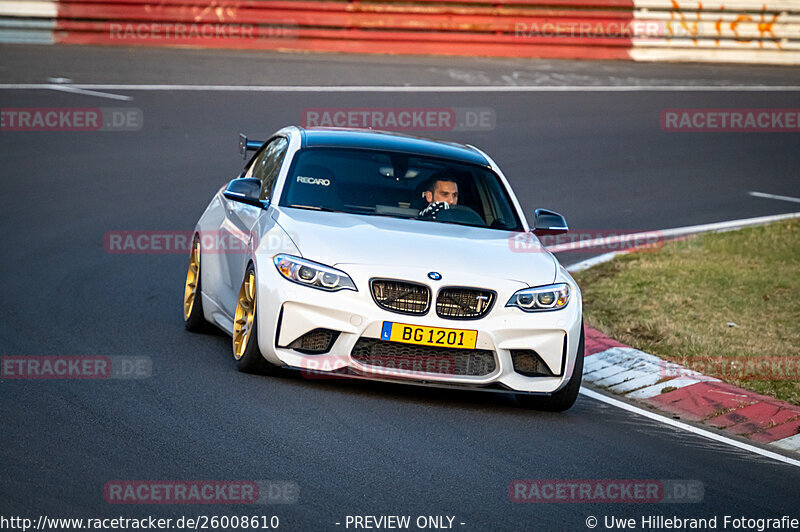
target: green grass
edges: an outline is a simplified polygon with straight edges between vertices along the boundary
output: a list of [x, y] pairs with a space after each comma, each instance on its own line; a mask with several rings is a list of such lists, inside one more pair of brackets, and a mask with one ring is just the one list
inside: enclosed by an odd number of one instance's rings
[[[665, 359], [689, 366], [696, 366], [709, 358], [723, 357], [751, 363], [766, 357], [792, 357], [796, 364], [800, 357], [800, 220], [791, 221], [729, 232], [698, 235], [686, 240], [666, 243], [661, 250], [632, 253], [578, 273], [574, 276], [582, 290], [586, 323], [622, 342]], [[795, 380], [737, 378], [730, 373], [706, 371], [736, 385], [800, 405], [800, 381]]]

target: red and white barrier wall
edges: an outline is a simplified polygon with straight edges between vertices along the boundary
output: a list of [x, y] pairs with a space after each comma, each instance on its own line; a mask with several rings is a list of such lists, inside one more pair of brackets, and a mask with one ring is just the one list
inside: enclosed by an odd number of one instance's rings
[[767, 0], [762, 2], [754, 0], [635, 0], [634, 14], [636, 18], [664, 24], [665, 34], [659, 39], [635, 39], [629, 56], [636, 61], [678, 61], [735, 62], [781, 64], [800, 64], [800, 0]]
[[686, 61], [800, 64], [800, 0], [709, 0], [405, 0], [401, 2], [384, 0], [121, 0], [0, 0], [0, 42], [28, 42], [113, 45], [176, 46], [338, 52], [606, 59], [632, 59], [638, 61]]

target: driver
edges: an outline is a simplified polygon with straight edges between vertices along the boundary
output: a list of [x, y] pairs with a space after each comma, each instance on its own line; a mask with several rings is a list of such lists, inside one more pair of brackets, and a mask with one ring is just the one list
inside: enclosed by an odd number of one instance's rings
[[425, 190], [422, 195], [429, 205], [419, 212], [420, 216], [436, 219], [436, 215], [442, 210], [449, 209], [451, 205], [457, 205], [458, 201], [458, 185], [453, 175], [445, 171], [441, 171], [432, 175]]

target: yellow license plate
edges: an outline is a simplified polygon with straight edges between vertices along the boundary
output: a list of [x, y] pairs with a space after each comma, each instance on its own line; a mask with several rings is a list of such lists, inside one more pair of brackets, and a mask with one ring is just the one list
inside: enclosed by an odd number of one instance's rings
[[478, 331], [421, 326], [390, 322], [384, 321], [381, 336], [382, 340], [420, 345], [468, 349], [475, 349]]

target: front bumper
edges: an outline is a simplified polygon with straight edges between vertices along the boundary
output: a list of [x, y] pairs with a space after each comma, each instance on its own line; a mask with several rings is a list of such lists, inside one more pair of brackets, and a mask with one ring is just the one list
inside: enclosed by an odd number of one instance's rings
[[[484, 318], [473, 320], [441, 319], [432, 308], [425, 316], [410, 316], [381, 309], [373, 300], [369, 290], [369, 279], [375, 277], [406, 280], [428, 285], [435, 294], [441, 282], [430, 281], [427, 277], [428, 270], [340, 264], [336, 266], [350, 275], [360, 291], [326, 292], [288, 282], [277, 272], [270, 259], [257, 264], [259, 284], [258, 317], [259, 343], [263, 356], [274, 364], [319, 373], [345, 370], [364, 378], [473, 388], [498, 387], [520, 392], [547, 394], [557, 391], [570, 379], [575, 363], [581, 327], [581, 294], [573, 282], [571, 300], [565, 308], [557, 311], [532, 313], [503, 306], [513, 293], [527, 285], [516, 281], [495, 279], [455, 272], [443, 272], [448, 285], [487, 288], [497, 292], [497, 302]], [[440, 328], [478, 330], [476, 349], [493, 352], [495, 364], [491, 372], [480, 375], [466, 375], [431, 371], [429, 366], [420, 371], [419, 366], [389, 367], [364, 364], [351, 355], [360, 337], [380, 339], [384, 321]], [[294, 340], [315, 329], [326, 329], [339, 332], [329, 351], [323, 354], [307, 354], [288, 347]], [[515, 372], [510, 350], [535, 350], [554, 375], [530, 377]]]

